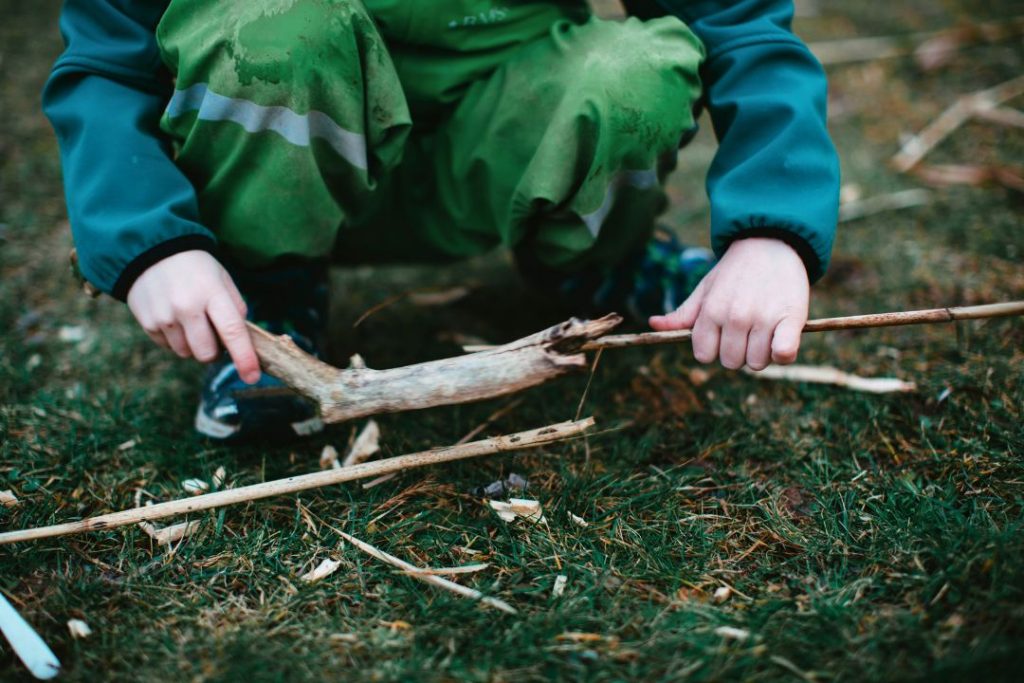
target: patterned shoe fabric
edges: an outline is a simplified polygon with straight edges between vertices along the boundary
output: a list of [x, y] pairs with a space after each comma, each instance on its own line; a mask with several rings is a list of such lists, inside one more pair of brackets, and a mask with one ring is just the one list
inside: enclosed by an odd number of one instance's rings
[[[323, 424], [313, 403], [297, 394], [278, 379], [265, 373], [255, 385], [244, 384], [228, 356], [224, 354], [221, 359], [210, 366], [204, 376], [199, 406], [195, 418], [195, 428], [200, 434], [216, 440], [247, 440], [253, 438], [292, 438], [322, 432]], [[317, 264], [272, 269], [260, 272], [232, 272], [233, 277], [247, 303], [250, 321], [275, 334], [287, 334], [305, 351], [318, 356], [325, 327], [327, 300], [326, 268]]]
[[683, 245], [671, 231], [659, 227], [645, 245], [613, 267], [599, 268], [588, 268], [570, 275], [558, 274], [537, 264], [535, 260], [520, 258], [520, 268], [527, 280], [546, 291], [555, 291], [560, 300], [570, 308], [575, 315], [595, 316], [616, 312], [632, 318], [634, 322], [645, 322], [649, 316], [670, 313], [681, 305], [715, 264], [714, 254], [708, 249]]

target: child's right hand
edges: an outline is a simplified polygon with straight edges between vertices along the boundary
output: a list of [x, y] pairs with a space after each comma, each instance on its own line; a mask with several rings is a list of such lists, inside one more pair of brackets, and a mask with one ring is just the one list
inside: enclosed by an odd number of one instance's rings
[[218, 354], [218, 336], [230, 355], [242, 380], [252, 384], [260, 379], [260, 367], [245, 323], [246, 305], [229, 274], [213, 256], [201, 250], [179, 252], [156, 263], [139, 276], [129, 291], [127, 299], [128, 307], [150, 338], [159, 345], [172, 350], [182, 358], [194, 357], [201, 362], [214, 361]]

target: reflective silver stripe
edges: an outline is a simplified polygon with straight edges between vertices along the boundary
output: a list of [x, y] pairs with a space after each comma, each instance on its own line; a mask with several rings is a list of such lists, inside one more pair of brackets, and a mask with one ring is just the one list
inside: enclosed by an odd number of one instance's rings
[[357, 168], [364, 170], [368, 168], [365, 136], [361, 134], [344, 129], [323, 112], [313, 110], [304, 116], [282, 106], [263, 106], [247, 100], [227, 97], [211, 91], [206, 84], [199, 83], [183, 90], [176, 90], [167, 107], [165, 114], [170, 118], [178, 117], [188, 112], [197, 111], [199, 120], [212, 121], [227, 121], [239, 124], [249, 133], [268, 131], [275, 132], [294, 145], [308, 147], [313, 138], [323, 139], [343, 158]]
[[656, 170], [631, 170], [621, 171], [614, 176], [607, 190], [600, 207], [596, 211], [579, 216], [595, 239], [598, 235], [602, 226], [613, 206], [616, 194], [621, 187], [626, 185], [643, 190], [657, 186], [658, 180]]

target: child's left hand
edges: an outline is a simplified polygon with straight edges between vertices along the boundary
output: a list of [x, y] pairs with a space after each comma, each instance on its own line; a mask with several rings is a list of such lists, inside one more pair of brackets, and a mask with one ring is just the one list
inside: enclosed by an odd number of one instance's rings
[[695, 359], [707, 364], [719, 357], [723, 366], [734, 370], [746, 365], [755, 370], [763, 369], [771, 362], [790, 364], [797, 358], [802, 330], [807, 320], [809, 303], [809, 282], [803, 261], [793, 248], [779, 240], [767, 238], [747, 238], [733, 242], [721, 259], [678, 310], [667, 315], [650, 317], [649, 323], [653, 329], [661, 331], [693, 328], [692, 345]]

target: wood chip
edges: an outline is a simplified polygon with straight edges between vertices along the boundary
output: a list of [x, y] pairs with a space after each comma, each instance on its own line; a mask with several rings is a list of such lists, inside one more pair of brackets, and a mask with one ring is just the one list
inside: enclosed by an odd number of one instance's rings
[[192, 479], [188, 479], [182, 482], [182, 487], [185, 492], [195, 496], [206, 492], [209, 488], [209, 484], [205, 481], [201, 479], [194, 478]]
[[570, 512], [569, 511], [568, 515], [571, 521], [578, 526], [585, 528], [589, 526], [589, 523], [583, 518]]
[[326, 558], [315, 568], [300, 577], [300, 580], [309, 583], [315, 582], [327, 577], [336, 572], [341, 565], [341, 562]]
[[713, 601], [717, 603], [723, 603], [731, 597], [732, 591], [730, 587], [726, 586], [721, 586], [714, 591], [713, 596]]
[[146, 522], [139, 523], [139, 527], [148, 535], [156, 541], [158, 545], [163, 546], [176, 542], [194, 533], [201, 524], [200, 520], [178, 523], [159, 529], [150, 523]]
[[212, 478], [212, 484], [215, 489], [221, 489], [226, 481], [226, 468], [223, 466], [219, 466], [216, 470]]
[[512, 522], [518, 518], [522, 518], [532, 523], [546, 523], [540, 503], [535, 500], [512, 498], [508, 502], [489, 500], [488, 504], [498, 515], [503, 521]]
[[134, 439], [123, 442], [115, 448], [117, 451], [124, 452], [132, 449], [137, 445], [137, 441]]
[[487, 596], [475, 589], [470, 588], [441, 577], [419, 571], [417, 567], [352, 536], [339, 530], [338, 534], [364, 552], [377, 559], [402, 569], [412, 577], [440, 588], [445, 589], [465, 597], [472, 599], [510, 614], [518, 613], [511, 605], [499, 599]]
[[10, 490], [0, 491], [0, 505], [7, 507], [14, 507], [19, 505], [19, 501], [15, 494]]
[[338, 450], [331, 445], [325, 445], [320, 455], [319, 462], [320, 468], [324, 470], [340, 467]]
[[79, 326], [62, 326], [58, 331], [58, 339], [63, 342], [68, 343], [75, 343], [83, 341], [86, 336], [86, 328], [83, 326], [77, 325]]
[[552, 590], [552, 597], [557, 598], [563, 595], [567, 584], [568, 578], [566, 575], [558, 575], [555, 580]]
[[76, 639], [83, 639], [92, 634], [92, 630], [86, 622], [80, 619], [73, 618], [67, 621], [67, 627], [72, 637]]
[[729, 626], [722, 626], [715, 629], [715, 634], [727, 639], [736, 640], [741, 642], [749, 639], [751, 634], [748, 630]]
[[380, 450], [379, 442], [380, 436], [380, 430], [376, 421], [370, 418], [356, 439], [342, 463], [341, 467], [349, 467], [361, 463]]
[[828, 384], [863, 392], [881, 394], [887, 393], [912, 392], [916, 390], [916, 384], [895, 378], [867, 378], [845, 372], [833, 367], [800, 365], [778, 366], [772, 365], [760, 371], [756, 371], [744, 368], [745, 373], [759, 379]]

